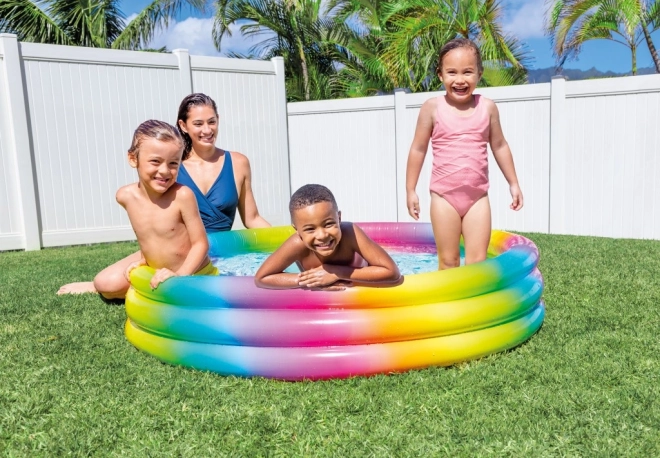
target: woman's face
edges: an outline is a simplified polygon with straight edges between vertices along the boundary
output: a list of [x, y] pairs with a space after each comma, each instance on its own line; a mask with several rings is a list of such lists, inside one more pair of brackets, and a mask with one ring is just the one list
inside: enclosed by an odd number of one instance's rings
[[186, 121], [179, 120], [179, 125], [184, 132], [188, 133], [192, 141], [193, 149], [197, 149], [211, 146], [215, 147], [215, 142], [217, 137], [218, 127], [218, 115], [211, 106], [201, 105], [191, 107], [188, 111]]

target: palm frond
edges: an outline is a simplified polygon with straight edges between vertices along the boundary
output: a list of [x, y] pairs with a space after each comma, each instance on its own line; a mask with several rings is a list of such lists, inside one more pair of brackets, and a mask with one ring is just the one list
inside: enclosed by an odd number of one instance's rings
[[112, 42], [112, 48], [117, 49], [139, 49], [149, 43], [153, 37], [156, 30], [160, 28], [167, 28], [170, 22], [183, 8], [187, 7], [204, 13], [206, 1], [202, 0], [154, 0], [132, 20]]
[[72, 45], [77, 44], [68, 35], [66, 29], [33, 2], [28, 0], [2, 0], [0, 3], [0, 32], [15, 33], [20, 41], [66, 45]]

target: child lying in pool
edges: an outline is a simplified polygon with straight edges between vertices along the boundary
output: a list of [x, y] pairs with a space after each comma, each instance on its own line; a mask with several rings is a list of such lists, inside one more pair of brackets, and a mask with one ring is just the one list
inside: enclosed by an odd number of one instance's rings
[[150, 120], [142, 123], [135, 132], [128, 156], [129, 165], [137, 169], [139, 181], [121, 188], [117, 191], [116, 199], [126, 210], [140, 247], [142, 259], [130, 265], [126, 271], [127, 280], [132, 269], [147, 264], [157, 270], [149, 283], [153, 289], [170, 277], [180, 275], [217, 275], [218, 271], [211, 263], [208, 256], [208, 241], [193, 192], [188, 188], [175, 182], [182, 158], [184, 143], [177, 129], [162, 121]]
[[[385, 250], [373, 241], [357, 226], [349, 222], [342, 222], [334, 196], [325, 186], [310, 184], [302, 187], [292, 195], [289, 206], [293, 226], [297, 232], [288, 239], [264, 262], [255, 275], [255, 283], [258, 287], [274, 289], [299, 288], [331, 290], [343, 290], [347, 286], [357, 285], [372, 286], [390, 286], [400, 283], [401, 277], [398, 267]], [[302, 273], [285, 273], [285, 269], [295, 261]]]

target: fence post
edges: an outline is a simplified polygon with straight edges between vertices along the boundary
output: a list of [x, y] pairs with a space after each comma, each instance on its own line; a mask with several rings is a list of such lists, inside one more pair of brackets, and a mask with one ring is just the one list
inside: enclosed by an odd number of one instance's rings
[[287, 163], [286, 168], [288, 171], [288, 195], [291, 196], [291, 170], [289, 144], [288, 117], [285, 78], [284, 58], [278, 56], [270, 59], [275, 69], [276, 79], [275, 89], [276, 88], [277, 113], [278, 111], [277, 120], [278, 131], [283, 133], [278, 146], [278, 150], [282, 153], [286, 153], [286, 159]]
[[23, 226], [24, 246], [25, 250], [39, 250], [41, 246], [41, 232], [37, 198], [36, 176], [34, 164], [34, 158], [27, 104], [27, 95], [21, 55], [17, 35], [1, 33], [0, 40], [3, 56], [0, 67], [5, 76], [7, 100], [8, 104], [7, 115], [8, 136], [6, 144], [9, 149], [9, 154], [13, 154], [16, 160], [21, 212], [21, 221]]
[[177, 56], [179, 65], [179, 72], [182, 90], [183, 93], [181, 97], [182, 98], [192, 93], [193, 93], [193, 88], [191, 66], [189, 52], [187, 49], [176, 49], [171, 52]]
[[565, 214], [566, 198], [565, 192], [566, 166], [566, 78], [562, 75], [552, 76], [551, 83], [550, 114], [550, 159], [549, 200], [549, 234], [565, 234], [566, 226]]
[[405, 174], [409, 146], [406, 136], [406, 90], [402, 88], [396, 88], [394, 92], [395, 137], [396, 182], [395, 186], [397, 191], [396, 200], [397, 200], [396, 209], [396, 214], [397, 222], [401, 221], [401, 215], [407, 215], [406, 199], [405, 178], [400, 181], [401, 170]]

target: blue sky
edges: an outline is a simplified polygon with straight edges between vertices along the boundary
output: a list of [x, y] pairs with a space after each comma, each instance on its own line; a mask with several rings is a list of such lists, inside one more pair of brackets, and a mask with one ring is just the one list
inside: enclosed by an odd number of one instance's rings
[[[543, 36], [543, 23], [545, 7], [545, 0], [504, 0], [505, 12], [504, 28], [516, 36], [527, 45], [533, 59], [532, 68], [542, 68], [555, 66], [549, 40]], [[166, 46], [169, 50], [180, 48], [188, 49], [191, 54], [217, 56], [225, 54], [216, 50], [212, 42], [211, 33], [213, 20], [211, 12], [203, 16], [184, 9], [183, 15], [166, 30], [160, 32], [150, 44], [154, 47]], [[584, 46], [578, 60], [568, 62], [564, 67], [568, 68], [589, 69], [594, 67], [602, 71], [629, 72], [631, 68], [631, 54], [627, 47], [609, 40], [594, 40]], [[251, 44], [241, 36], [237, 29], [232, 37], [223, 39], [223, 49], [244, 53]], [[124, 0], [120, 3], [123, 12], [129, 19], [152, 1], [148, 0]], [[646, 45], [642, 43], [638, 51], [638, 68], [653, 67], [652, 61]], [[660, 30], [652, 35], [656, 46], [660, 49]]]

